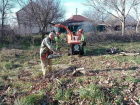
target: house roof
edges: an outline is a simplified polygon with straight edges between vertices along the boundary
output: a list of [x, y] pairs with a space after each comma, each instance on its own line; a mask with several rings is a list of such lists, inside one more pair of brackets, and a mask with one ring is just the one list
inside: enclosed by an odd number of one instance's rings
[[[110, 16], [106, 22], [105, 23], [109, 25], [109, 24], [112, 25], [121, 25], [121, 21], [117, 18], [113, 16]], [[127, 15], [126, 19], [125, 20], [125, 24], [127, 25], [132, 24], [136, 24], [137, 22], [138, 21], [131, 16], [132, 15]]]
[[80, 15], [73, 15], [73, 16], [69, 18], [62, 23], [60, 24], [67, 25], [69, 24], [67, 23], [73, 23], [80, 22], [89, 21], [91, 20], [87, 18]]
[[67, 23], [72, 22], [77, 22], [90, 21], [89, 19], [80, 15], [73, 15], [73, 16], [69, 18], [65, 21], [69, 22]]
[[30, 20], [30, 24], [32, 21], [32, 24], [36, 24], [36, 23], [32, 18], [31, 20], [32, 16], [31, 18], [32, 10], [33, 7], [36, 11], [35, 12], [39, 11], [38, 12], [40, 11], [37, 9], [36, 8], [40, 7], [38, 4], [32, 1], [30, 2], [28, 2], [30, 3], [26, 5], [18, 11], [16, 13], [17, 18], [18, 22], [18, 24], [25, 23], [23, 24], [28, 24], [27, 20]]
[[34, 2], [33, 1], [29, 2], [29, 4], [25, 5], [23, 8], [16, 12], [16, 13], [20, 13], [21, 10], [26, 10], [27, 8], [31, 8], [32, 6], [36, 6], [38, 5]]

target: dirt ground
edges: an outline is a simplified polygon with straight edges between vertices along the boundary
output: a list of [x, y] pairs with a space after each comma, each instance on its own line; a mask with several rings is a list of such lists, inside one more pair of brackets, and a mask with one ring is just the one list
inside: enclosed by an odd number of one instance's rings
[[[38, 61], [32, 61], [34, 62], [27, 61], [30, 63], [26, 63], [32, 67], [22, 67], [22, 70], [19, 71], [17, 75], [14, 76], [18, 78], [18, 81], [23, 81], [25, 85], [26, 84], [28, 83], [32, 83], [31, 87], [24, 94], [20, 95], [18, 91], [12, 92], [12, 94], [10, 95], [6, 95], [3, 93], [8, 93], [11, 89], [15, 88], [7, 85], [6, 87], [2, 86], [1, 88], [5, 88], [1, 91], [1, 97], [5, 102], [4, 97], [6, 97], [8, 101], [9, 100], [14, 101], [12, 99], [16, 98], [19, 94], [20, 97], [39, 92], [40, 90], [45, 89], [45, 91], [44, 96], [50, 97], [44, 100], [51, 103], [55, 102], [55, 98], [56, 92], [57, 94], [56, 88], [58, 88], [56, 81], [58, 82], [60, 80], [63, 85], [65, 86], [65, 90], [73, 89], [80, 88], [78, 87], [84, 88], [89, 85], [94, 84], [95, 84], [100, 87], [100, 88], [104, 93], [106, 95], [110, 97], [112, 97], [111, 103], [115, 105], [115, 102], [121, 99], [120, 103], [118, 104], [129, 105], [138, 105], [140, 102], [140, 70], [139, 65], [133, 62], [124, 62], [122, 63], [112, 59], [107, 59], [106, 55], [98, 56], [82, 56], [80, 57], [76, 55], [73, 55], [69, 61], [69, 65], [65, 64], [61, 64], [53, 65], [53, 69], [55, 69], [56, 70], [49, 74], [47, 74], [46, 79], [43, 79], [41, 75], [37, 76], [38, 77], [31, 78], [31, 77], [34, 73], [31, 71], [35, 68], [34, 66], [38, 64], [39, 65]], [[68, 104], [74, 105], [77, 103], [82, 103], [81, 105], [88, 105], [89, 100], [85, 99], [86, 100], [80, 100], [80, 98], [76, 93], [72, 94], [73, 100], [72, 102], [62, 101], [63, 100], [58, 100], [60, 104], [65, 105], [70, 105]], [[5, 49], [2, 50], [5, 50], [10, 55], [18, 56], [23, 53], [25, 53], [26, 52], [18, 50], [20, 51], [13, 50], [9, 51]], [[74, 71], [79, 68], [83, 68], [86, 72], [86, 73], [81, 72], [77, 72], [73, 75]], [[4, 76], [1, 78], [5, 78], [5, 82], [12, 81], [17, 81]], [[81, 78], [82, 83], [80, 82], [75, 82], [76, 78]], [[113, 56], [119, 56], [117, 55], [110, 55]], [[71, 82], [66, 81], [69, 79]], [[48, 87], [52, 86], [53, 85], [51, 89]], [[112, 92], [111, 89], [115, 89]], [[77, 98], [79, 101], [77, 102]]]

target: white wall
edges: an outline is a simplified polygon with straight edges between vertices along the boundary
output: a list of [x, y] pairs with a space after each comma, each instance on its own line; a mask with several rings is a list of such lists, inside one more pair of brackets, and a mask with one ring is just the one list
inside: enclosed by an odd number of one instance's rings
[[[39, 32], [39, 27], [36, 25], [34, 25], [31, 27], [27, 25], [21, 24], [20, 23], [19, 28], [20, 34], [38, 34]], [[57, 32], [58, 31], [58, 27], [55, 27], [50, 24], [49, 24], [47, 28], [47, 33], [48, 33], [54, 30], [55, 31]]]
[[[29, 21], [26, 17], [28, 17], [25, 11], [23, 10], [21, 10], [17, 12], [18, 15], [17, 20], [18, 18], [19, 28], [19, 33], [24, 35], [27, 34], [35, 34], [39, 33], [39, 28], [37, 24], [34, 23], [36, 22], [33, 22], [29, 24], [30, 19]], [[58, 27], [55, 28], [53, 25], [49, 24], [47, 28], [47, 32], [49, 32], [54, 31], [52, 30], [58, 31]]]

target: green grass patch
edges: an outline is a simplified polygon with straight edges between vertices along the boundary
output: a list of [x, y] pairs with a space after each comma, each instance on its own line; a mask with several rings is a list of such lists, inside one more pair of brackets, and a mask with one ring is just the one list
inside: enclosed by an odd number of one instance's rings
[[130, 82], [131, 81], [136, 83], [140, 82], [140, 79], [135, 79], [137, 78], [130, 76], [132, 77], [127, 77], [125, 78], [127, 82], [128, 80]]
[[38, 94], [32, 94], [30, 95], [25, 97], [19, 98], [16, 99], [14, 103], [14, 105], [40, 105], [42, 98], [43, 98], [42, 95]]
[[63, 100], [63, 98], [64, 94], [61, 89], [57, 89], [57, 92], [55, 96], [55, 99], [59, 100]]
[[55, 94], [55, 99], [58, 100], [71, 101], [72, 101], [71, 98], [73, 91], [74, 90], [70, 89], [62, 91], [61, 87], [60, 89], [59, 87], [57, 90], [56, 96]]
[[5, 45], [0, 43], [0, 48], [3, 48], [4, 46]]
[[81, 100], [85, 99], [91, 102], [89, 103], [92, 104], [92, 105], [95, 104], [102, 104], [107, 103], [105, 101], [105, 97], [104, 93], [97, 85], [93, 84], [90, 85], [84, 88], [80, 88], [76, 90], [79, 94]]

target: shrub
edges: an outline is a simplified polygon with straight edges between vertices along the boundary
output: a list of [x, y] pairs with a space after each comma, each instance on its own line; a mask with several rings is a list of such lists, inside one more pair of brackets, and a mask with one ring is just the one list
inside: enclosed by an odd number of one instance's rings
[[139, 35], [136, 33], [130, 34], [132, 33], [126, 33], [123, 37], [120, 32], [115, 32], [115, 31], [111, 33], [103, 32], [105, 33], [101, 32], [97, 34], [91, 33], [86, 33], [87, 39], [87, 43], [100, 42], [105, 42], [109, 41], [114, 42], [135, 42], [140, 40], [140, 35]]

